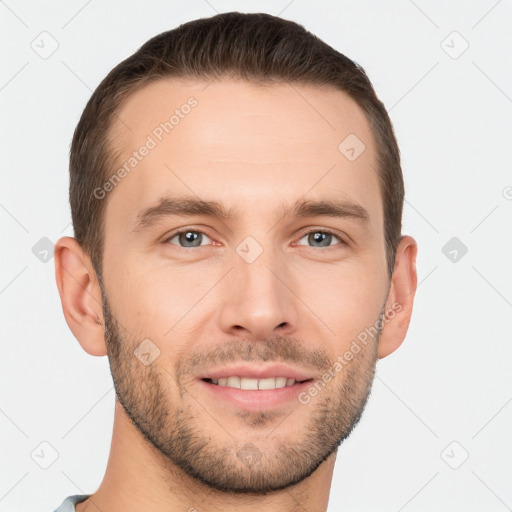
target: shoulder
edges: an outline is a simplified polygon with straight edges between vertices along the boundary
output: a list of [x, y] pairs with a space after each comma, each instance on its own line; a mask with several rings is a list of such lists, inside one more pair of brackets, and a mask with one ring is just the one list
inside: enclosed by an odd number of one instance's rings
[[67, 497], [62, 503], [54, 512], [75, 512], [75, 505], [89, 497], [89, 495], [73, 495]]

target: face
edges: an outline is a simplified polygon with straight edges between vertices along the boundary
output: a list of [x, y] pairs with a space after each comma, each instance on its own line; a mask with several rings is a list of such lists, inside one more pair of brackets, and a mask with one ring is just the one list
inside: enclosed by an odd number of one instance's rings
[[[112, 139], [119, 153], [119, 168], [128, 163], [107, 196], [102, 284], [105, 337], [118, 399], [140, 433], [170, 463], [218, 491], [262, 493], [292, 485], [311, 475], [348, 435], [362, 413], [373, 380], [379, 332], [388, 290], [383, 223], [383, 209], [376, 168], [376, 147], [363, 111], [342, 92], [301, 85], [262, 86], [241, 81], [217, 80], [211, 83], [162, 80], [146, 86], [132, 95], [119, 112]], [[338, 148], [349, 134], [355, 134], [366, 148], [355, 160]], [[377, 334], [363, 344], [360, 335], [377, 324]]]

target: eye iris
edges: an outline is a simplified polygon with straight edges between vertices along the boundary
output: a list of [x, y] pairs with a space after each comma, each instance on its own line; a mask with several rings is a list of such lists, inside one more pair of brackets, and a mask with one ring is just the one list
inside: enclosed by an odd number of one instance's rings
[[[178, 233], [178, 237], [180, 244], [185, 245], [189, 243], [192, 244], [187, 247], [197, 247], [201, 245], [202, 234], [200, 232], [190, 231]], [[329, 246], [333, 235], [327, 232], [318, 231], [308, 234], [308, 242], [318, 243], [322, 246]]]
[[323, 246], [329, 246], [330, 244], [332, 235], [330, 233], [322, 232], [314, 232], [309, 235], [309, 241], [312, 242], [320, 242], [322, 247]]
[[201, 239], [200, 236], [201, 234], [197, 232], [190, 231], [188, 232], [184, 232], [179, 234], [179, 238], [180, 244], [185, 244], [185, 246], [188, 242], [192, 243], [191, 247], [195, 247], [200, 246]]

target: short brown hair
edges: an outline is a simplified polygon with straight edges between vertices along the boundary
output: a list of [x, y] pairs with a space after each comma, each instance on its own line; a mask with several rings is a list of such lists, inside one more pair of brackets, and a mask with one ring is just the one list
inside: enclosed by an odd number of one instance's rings
[[267, 14], [230, 12], [191, 21], [150, 39], [133, 54], [113, 68], [94, 91], [84, 110], [74, 133], [70, 153], [70, 201], [75, 238], [89, 255], [96, 272], [101, 278], [105, 201], [96, 197], [93, 192], [107, 181], [116, 165], [116, 153], [109, 136], [119, 108], [130, 94], [153, 81], [165, 78], [212, 79], [221, 76], [236, 77], [252, 81], [272, 84], [282, 82], [320, 86], [329, 86], [344, 92], [363, 109], [376, 140], [378, 172], [384, 208], [384, 223], [388, 276], [392, 276], [397, 246], [401, 237], [401, 229], [404, 189], [399, 150], [392, 125], [383, 103], [378, 99], [371, 83], [363, 68], [319, 39], [297, 23]]

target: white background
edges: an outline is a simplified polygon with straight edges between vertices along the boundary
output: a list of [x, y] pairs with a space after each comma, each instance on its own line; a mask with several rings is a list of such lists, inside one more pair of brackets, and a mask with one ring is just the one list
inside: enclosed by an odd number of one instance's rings
[[[45, 236], [54, 243], [61, 235], [73, 235], [68, 200], [68, 155], [71, 136], [89, 96], [109, 70], [151, 37], [189, 20], [231, 10], [269, 12], [298, 22], [364, 67], [392, 117], [401, 149], [406, 189], [403, 232], [415, 237], [419, 246], [418, 264], [419, 284], [409, 333], [400, 350], [380, 362], [372, 395], [361, 423], [339, 451], [328, 511], [512, 511], [512, 389], [510, 321], [512, 310], [512, 174], [510, 165], [512, 97], [512, 1], [504, 0], [444, 2], [432, 0], [307, 2], [298, 0], [241, 2], [213, 0], [182, 2], [81, 0], [44, 2], [0, 1], [1, 72], [0, 77], [1, 155], [0, 222], [2, 233], [0, 288], [1, 368], [0, 422], [1, 436], [0, 511], [53, 511], [67, 495], [94, 492], [100, 483], [107, 463], [113, 418], [114, 392], [107, 359], [88, 356], [73, 337], [64, 320], [55, 283], [53, 257], [42, 263], [31, 250]], [[45, 30], [59, 43], [56, 51], [44, 60], [32, 48]], [[454, 235], [466, 246], [469, 252], [453, 263], [441, 250]], [[49, 442], [59, 456], [47, 470], [38, 466], [33, 450], [50, 464], [52, 449], [40, 442]]]

